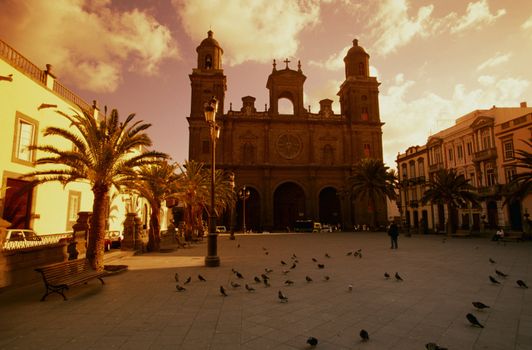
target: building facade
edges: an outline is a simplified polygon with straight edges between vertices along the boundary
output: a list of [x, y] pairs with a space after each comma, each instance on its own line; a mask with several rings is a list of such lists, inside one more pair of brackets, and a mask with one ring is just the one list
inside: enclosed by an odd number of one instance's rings
[[[500, 226], [519, 231], [523, 229], [525, 215], [530, 212], [532, 200], [530, 195], [519, 201], [515, 201], [505, 204], [505, 185], [509, 183], [514, 175], [527, 170], [516, 166], [515, 150], [522, 149], [530, 151], [530, 147], [526, 142], [532, 140], [532, 109], [524, 102], [518, 107], [493, 107], [489, 109], [473, 111], [457, 119], [454, 125], [429, 137], [423, 151], [428, 162], [428, 179], [439, 169], [456, 169], [458, 174], [465, 176], [476, 189], [481, 200], [481, 207], [458, 208], [452, 213], [454, 229], [477, 230], [483, 228], [494, 229]], [[432, 227], [436, 230], [444, 230], [444, 225], [447, 214], [443, 205], [431, 205], [430, 210], [433, 218]], [[405, 166], [403, 156], [398, 156], [397, 160], [399, 169]]]
[[[299, 61], [295, 70], [290, 67], [288, 59], [278, 65], [274, 59], [271, 73], [267, 79], [266, 86], [269, 92], [269, 104], [260, 112], [255, 105], [255, 97], [243, 96], [241, 109], [224, 109], [227, 80], [222, 67], [223, 50], [210, 31], [197, 49], [197, 66], [190, 75], [191, 85], [191, 113], [189, 119], [189, 159], [210, 164], [210, 130], [204, 118], [204, 104], [214, 95], [219, 101], [217, 120], [220, 127], [220, 135], [216, 148], [216, 167], [234, 172], [237, 190], [245, 185], [251, 194], [246, 201], [246, 226], [254, 231], [292, 229], [297, 220], [313, 220], [329, 224], [339, 224], [346, 228], [371, 223], [367, 203], [353, 200], [348, 193], [347, 180], [352, 173], [353, 166], [366, 156], [382, 160], [382, 136], [378, 97], [379, 83], [375, 77], [369, 76], [369, 56], [355, 39], [344, 60], [346, 77], [339, 89], [340, 113], [334, 113], [331, 99], [320, 100], [320, 111], [312, 113], [306, 108], [303, 100], [305, 76]], [[378, 203], [376, 210], [378, 221], [384, 223], [387, 219], [385, 200]], [[282, 98], [291, 102], [293, 112], [289, 114], [279, 113], [279, 102]], [[242, 202], [236, 207], [238, 227], [242, 222]]]
[[[39, 234], [50, 234], [70, 231], [80, 211], [92, 211], [93, 196], [90, 185], [84, 181], [70, 183], [64, 187], [58, 183], [45, 183], [29, 191], [21, 191], [29, 181], [18, 177], [39, 169], [33, 162], [45, 154], [29, 149], [31, 145], [48, 144], [64, 149], [72, 149], [73, 145], [58, 137], [44, 137], [43, 132], [47, 127], [55, 126], [66, 129], [70, 127], [69, 122], [56, 111], [61, 111], [68, 114], [87, 112], [97, 119], [100, 115], [96, 103], [88, 104], [56, 79], [49, 64], [45, 70], [41, 69], [0, 39], [0, 149], [0, 213], [3, 219], [11, 223], [10, 228], [30, 228]], [[130, 195], [117, 194], [113, 195], [109, 213], [109, 230], [121, 231], [126, 212], [134, 206], [138, 211], [145, 226], [149, 224], [149, 206], [143, 198], [135, 199], [136, 206], [132, 204]], [[167, 221], [162, 220], [164, 226]]]

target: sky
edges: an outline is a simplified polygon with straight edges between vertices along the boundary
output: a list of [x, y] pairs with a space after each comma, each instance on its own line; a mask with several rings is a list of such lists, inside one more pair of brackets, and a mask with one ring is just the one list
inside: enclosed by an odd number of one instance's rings
[[453, 124], [455, 119], [473, 110], [500, 107], [516, 107], [523, 101], [532, 102], [532, 0], [480, 0], [476, 1], [442, 0], [388, 0], [376, 1], [323, 0], [149, 0], [0, 0], [0, 38], [40, 67], [51, 64], [58, 79], [87, 101], [97, 100], [100, 107], [117, 108], [122, 118], [134, 112], [139, 118], [153, 125], [148, 131], [156, 150], [168, 153], [175, 161], [182, 163], [188, 156], [188, 117], [190, 113], [190, 81], [188, 76], [196, 65], [196, 48], [211, 29], [224, 51], [223, 67], [227, 80], [225, 108], [241, 109], [243, 96], [255, 96], [258, 111], [269, 101], [266, 85], [273, 58], [280, 62], [287, 58], [293, 62], [289, 66], [295, 70], [298, 59], [307, 78], [304, 87], [304, 103], [313, 113], [319, 110], [319, 99], [332, 98], [334, 113], [340, 113], [337, 91], [345, 78], [343, 58], [356, 37], [370, 56], [370, 73], [380, 81], [380, 115], [383, 126], [384, 162], [395, 169], [395, 158], [410, 146], [425, 144], [429, 136]]

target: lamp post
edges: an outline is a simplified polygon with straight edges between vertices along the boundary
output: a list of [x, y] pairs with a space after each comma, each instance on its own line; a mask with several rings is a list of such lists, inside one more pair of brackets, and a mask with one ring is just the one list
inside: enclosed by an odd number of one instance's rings
[[246, 233], [246, 201], [249, 197], [250, 195], [250, 191], [246, 188], [245, 184], [242, 189], [239, 192], [239, 196], [243, 201], [243, 232]]
[[215, 147], [218, 130], [216, 123], [216, 116], [218, 104], [217, 99], [213, 96], [209, 102], [204, 105], [204, 113], [206, 121], [209, 125], [210, 129], [211, 143], [211, 192], [209, 216], [208, 250], [208, 254], [205, 258], [205, 266], [210, 267], [216, 267], [220, 265], [220, 259], [217, 255], [217, 240], [216, 223], [215, 200]]
[[[235, 207], [236, 201], [231, 202], [230, 213], [230, 240], [235, 240], [234, 230], [235, 216]], [[235, 175], [232, 171], [229, 176], [232, 197], [234, 200], [235, 191], [234, 193], [235, 185]]]

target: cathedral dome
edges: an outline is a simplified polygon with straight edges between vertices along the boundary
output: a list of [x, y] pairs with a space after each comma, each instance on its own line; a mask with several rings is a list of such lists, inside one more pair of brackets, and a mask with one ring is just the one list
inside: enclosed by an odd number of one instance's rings
[[364, 49], [364, 48], [358, 45], [358, 41], [359, 40], [355, 39], [353, 41], [353, 47], [350, 48], [347, 53], [345, 60], [349, 57], [359, 55], [364, 55], [369, 57], [369, 55]]
[[369, 77], [369, 55], [362, 47], [358, 45], [358, 40], [354, 38], [353, 43], [353, 47], [351, 47], [344, 58], [345, 68], [346, 74], [346, 78], [351, 77]]
[[208, 37], [204, 39], [196, 50], [197, 51], [202, 47], [214, 47], [219, 48], [222, 52], [223, 53], [223, 50], [218, 42], [218, 41], [213, 38], [213, 33], [210, 29], [207, 34], [208, 34]]

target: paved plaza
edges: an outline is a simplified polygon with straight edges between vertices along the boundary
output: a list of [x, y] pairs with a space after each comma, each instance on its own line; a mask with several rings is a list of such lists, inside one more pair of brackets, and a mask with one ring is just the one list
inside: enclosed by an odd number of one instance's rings
[[[207, 245], [205, 241], [187, 248], [133, 256], [117, 252], [106, 255], [107, 264], [127, 264], [130, 270], [107, 277], [103, 287], [97, 279], [67, 292], [68, 302], [55, 293], [44, 302], [38, 302], [45, 288], [41, 283], [0, 293], [0, 349], [243, 349], [281, 349], [286, 350], [311, 349], [305, 342], [310, 335], [319, 340], [316, 349], [425, 349], [425, 343], [434, 342], [449, 349], [532, 349], [532, 290], [518, 287], [514, 281], [521, 279], [532, 285], [532, 244], [528, 242], [498, 244], [486, 238], [444, 238], [440, 236], [399, 236], [399, 250], [392, 250], [386, 233], [321, 233], [317, 234], [270, 234], [238, 236], [233, 242], [226, 236], [220, 236], [218, 250], [222, 264], [217, 268], [202, 267]], [[472, 327], [465, 317], [467, 313], [473, 313], [486, 328]], [[265, 272], [269, 268], [270, 287], [252, 280]], [[495, 268], [508, 274], [507, 278], [498, 277], [500, 285], [491, 284], [489, 276], [496, 276]], [[480, 301], [492, 307], [479, 312], [471, 305], [472, 301]], [[176, 271], [186, 291], [176, 292], [174, 276]], [[370, 340], [363, 343], [358, 335], [362, 328], [369, 332]], [[282, 304], [277, 296], [280, 289], [289, 299]], [[238, 270], [245, 278], [239, 280], [231, 270]], [[229, 296], [221, 296], [219, 289], [222, 284]], [[398, 271], [404, 282], [396, 281], [393, 276]], [[361, 249], [361, 257], [346, 254]], [[294, 253], [297, 257], [297, 266], [291, 270]], [[244, 283], [254, 288], [254, 292], [245, 291]], [[230, 282], [240, 283], [242, 287], [232, 288]], [[206, 282], [198, 281], [198, 273], [205, 277]], [[294, 281], [293, 285], [285, 286], [286, 279]], [[393, 277], [385, 279], [383, 273], [387, 272]], [[187, 276], [193, 280], [184, 286]], [[318, 269], [317, 263], [326, 265]], [[306, 276], [314, 281], [306, 282]]]

